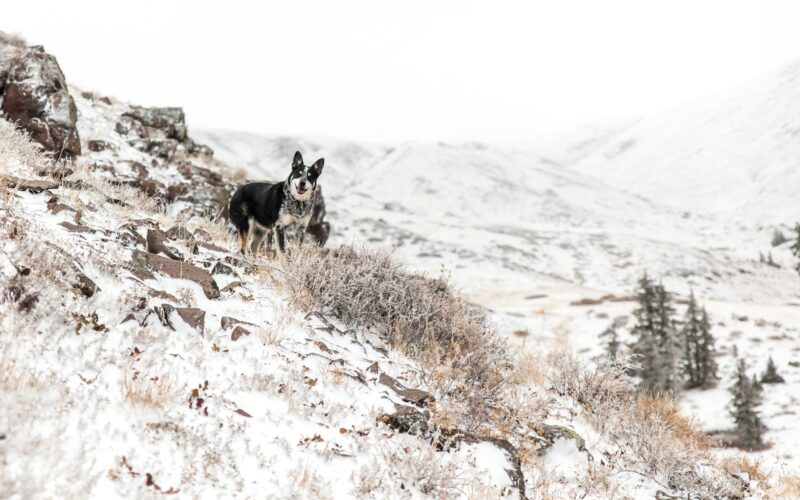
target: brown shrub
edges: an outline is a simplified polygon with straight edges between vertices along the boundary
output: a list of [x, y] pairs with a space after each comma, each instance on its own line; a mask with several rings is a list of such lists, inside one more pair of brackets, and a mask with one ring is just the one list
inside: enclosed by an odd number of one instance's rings
[[709, 441], [693, 422], [679, 414], [677, 403], [668, 395], [640, 395], [633, 392], [625, 372], [626, 364], [606, 362], [591, 368], [582, 364], [567, 352], [553, 354], [549, 360], [550, 372], [549, 379], [555, 391], [563, 395], [571, 396], [587, 410], [586, 415], [592, 425], [623, 450], [623, 456], [632, 469], [668, 487], [710, 498], [741, 496], [744, 485], [721, 467], [705, 468], [701, 464], [713, 464], [713, 458], [708, 451]]
[[493, 331], [482, 309], [469, 303], [449, 287], [444, 277], [435, 278], [408, 272], [392, 260], [388, 254], [371, 250], [357, 251], [350, 246], [331, 250], [306, 247], [295, 256], [290, 271], [285, 275], [295, 302], [306, 308], [317, 308], [336, 316], [349, 325], [375, 330], [384, 336], [390, 344], [418, 361], [427, 371], [426, 381], [448, 402], [456, 420], [466, 428], [473, 429], [491, 418], [490, 413], [502, 406], [498, 399], [501, 387], [511, 375], [512, 369], [506, 345]]

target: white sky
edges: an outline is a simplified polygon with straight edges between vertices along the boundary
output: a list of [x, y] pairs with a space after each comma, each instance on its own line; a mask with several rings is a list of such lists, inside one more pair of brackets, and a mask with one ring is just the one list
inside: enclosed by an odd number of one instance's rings
[[239, 129], [265, 133], [297, 133], [396, 143], [407, 139], [456, 141], [527, 142], [543, 131], [652, 112], [735, 85], [800, 56], [800, 2], [793, 0], [714, 1], [576, 0], [540, 2], [472, 1], [297, 1], [263, 2], [231, 0], [210, 2], [158, 1], [6, 1], [2, 8], [2, 30], [20, 34], [56, 55], [70, 82], [143, 105], [176, 105], [184, 107], [191, 127]]

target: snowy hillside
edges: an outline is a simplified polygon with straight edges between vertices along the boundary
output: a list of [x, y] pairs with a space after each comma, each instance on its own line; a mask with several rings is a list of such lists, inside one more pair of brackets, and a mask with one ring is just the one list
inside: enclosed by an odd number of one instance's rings
[[571, 165], [577, 170], [591, 175], [619, 188], [692, 213], [719, 213], [750, 228], [795, 223], [800, 217], [800, 194], [797, 189], [800, 184], [800, 149], [798, 145], [800, 136], [800, 60], [750, 83], [715, 96], [700, 99], [659, 115], [642, 119], [603, 143], [591, 154]]
[[[611, 245], [604, 254], [583, 249], [588, 233], [601, 248], [616, 233], [656, 255], [681, 256], [657, 229], [677, 214], [660, 207], [637, 222], [650, 203], [561, 170], [523, 152], [504, 152], [482, 146], [406, 145], [397, 148], [259, 138], [188, 133], [182, 109], [140, 107], [68, 85], [55, 59], [44, 51], [0, 36], [3, 109], [20, 117], [13, 123], [0, 118], [0, 492], [11, 498], [56, 497], [133, 498], [169, 495], [180, 497], [359, 498], [580, 498], [758, 497], [792, 484], [762, 477], [744, 456], [721, 459], [669, 398], [635, 393], [621, 365], [574, 358], [562, 319], [575, 319], [576, 334], [593, 330], [602, 316], [575, 305], [559, 320], [556, 305], [592, 292], [593, 283], [621, 287], [626, 278], [615, 276], [630, 255]], [[328, 215], [338, 239], [326, 248], [294, 249], [286, 260], [241, 256], [224, 216], [229, 193], [246, 177], [237, 167], [251, 168], [251, 177], [284, 177], [279, 157], [295, 143], [332, 161], [324, 174]], [[496, 309], [493, 313], [464, 299], [438, 272], [441, 263], [472, 300]], [[241, 155], [242, 163], [226, 165], [204, 143], [212, 140], [224, 160]], [[516, 194], [517, 216], [509, 211], [505, 191]], [[371, 247], [398, 248], [396, 255], [386, 256]], [[679, 238], [692, 238], [692, 232], [678, 227]]]
[[[521, 345], [568, 346], [587, 359], [600, 354], [603, 346], [598, 336], [612, 321], [630, 325], [633, 303], [630, 299], [637, 279], [645, 270], [684, 300], [692, 289], [709, 310], [718, 341], [721, 382], [716, 389], [686, 392], [682, 397], [683, 411], [699, 420], [707, 431], [719, 431], [733, 425], [726, 409], [736, 353], [746, 359], [753, 373], [761, 373], [771, 354], [788, 383], [767, 388], [763, 411], [772, 448], [756, 455], [778, 475], [800, 470], [796, 393], [800, 386], [800, 284], [787, 243], [772, 245], [775, 229], [790, 237], [790, 226], [800, 218], [797, 188], [800, 145], [793, 130], [800, 129], [800, 62], [743, 87], [691, 103], [664, 114], [609, 129], [583, 130], [572, 141], [563, 138], [528, 151], [473, 144], [456, 145], [410, 143], [369, 149], [370, 154], [343, 156], [329, 162], [321, 181], [332, 200], [329, 209], [336, 221], [334, 240], [388, 248], [410, 267], [431, 272], [444, 268], [471, 299], [491, 309], [498, 328]], [[287, 160], [274, 153], [287, 139], [219, 132], [202, 134], [216, 148], [241, 141], [242, 153], [230, 147], [226, 162], [249, 170], [252, 176], [282, 177]], [[325, 149], [353, 148], [349, 143], [325, 140]], [[759, 254], [771, 255], [776, 265], [759, 262]], [[251, 152], [264, 151], [260, 160]], [[520, 339], [511, 333], [528, 332]]]

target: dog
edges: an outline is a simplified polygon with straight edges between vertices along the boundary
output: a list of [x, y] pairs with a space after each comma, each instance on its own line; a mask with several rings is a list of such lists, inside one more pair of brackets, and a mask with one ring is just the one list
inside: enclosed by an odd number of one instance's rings
[[239, 235], [241, 253], [246, 256], [249, 243], [250, 254], [256, 254], [265, 238], [268, 238], [268, 248], [272, 246], [273, 231], [277, 239], [277, 247], [281, 254], [286, 254], [286, 233], [293, 233], [302, 246], [311, 216], [318, 179], [324, 167], [324, 158], [320, 158], [311, 166], [305, 166], [301, 153], [297, 151], [294, 156], [288, 178], [281, 182], [253, 182], [240, 186], [231, 197], [229, 204], [229, 218]]

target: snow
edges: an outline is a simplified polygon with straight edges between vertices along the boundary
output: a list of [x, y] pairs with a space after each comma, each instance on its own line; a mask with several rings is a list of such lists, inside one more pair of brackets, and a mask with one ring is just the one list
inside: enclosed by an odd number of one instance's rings
[[[326, 170], [320, 180], [327, 198], [335, 242], [352, 242], [387, 248], [410, 267], [434, 274], [444, 271], [472, 300], [490, 309], [497, 327], [522, 349], [567, 348], [590, 360], [603, 350], [599, 335], [614, 319], [628, 320], [635, 304], [628, 298], [645, 270], [683, 300], [693, 291], [709, 311], [718, 341], [721, 380], [718, 388], [683, 393], [681, 407], [708, 431], [730, 428], [727, 391], [735, 362], [734, 349], [748, 361], [752, 373], [761, 373], [770, 354], [788, 383], [766, 387], [762, 412], [771, 449], [753, 454], [777, 470], [800, 471], [796, 393], [800, 379], [800, 345], [800, 284], [788, 243], [771, 247], [773, 229], [791, 237], [794, 222], [800, 220], [798, 178], [800, 114], [800, 65], [799, 61], [746, 85], [675, 108], [665, 113], [607, 127], [585, 129], [523, 149], [501, 149], [481, 144], [408, 143], [369, 148], [370, 154], [326, 158]], [[203, 137], [214, 148], [224, 148], [227, 161], [243, 166], [255, 177], [283, 178], [291, 149], [308, 145], [301, 139], [215, 131]], [[326, 138], [315, 143], [313, 157], [351, 144]], [[771, 254], [780, 268], [758, 262], [758, 253]], [[510, 336], [516, 329], [530, 332], [525, 340]], [[579, 307], [575, 301], [592, 298], [600, 302]]]
[[[327, 163], [321, 179], [334, 236], [332, 242], [386, 248], [410, 268], [434, 275], [444, 272], [473, 301], [484, 306], [514, 352], [573, 351], [588, 362], [603, 353], [599, 334], [612, 322], [630, 323], [635, 282], [645, 270], [683, 300], [692, 289], [711, 315], [722, 379], [718, 388], [680, 394], [681, 409], [708, 431], [729, 429], [728, 390], [737, 352], [759, 374], [771, 354], [787, 384], [765, 386], [763, 412], [770, 449], [753, 453], [769, 471], [799, 473], [797, 399], [800, 382], [800, 279], [792, 268], [788, 244], [770, 247], [773, 228], [787, 229], [797, 218], [797, 102], [800, 96], [800, 63], [747, 86], [640, 121], [584, 131], [525, 149], [502, 149], [483, 144], [360, 144], [324, 138], [264, 137], [241, 132], [212, 131], [190, 134], [233, 168], [244, 168], [252, 178], [283, 179], [294, 150], [301, 149], [308, 163], [323, 155]], [[82, 208], [83, 222], [97, 233], [71, 233], [60, 225], [70, 214], [50, 214], [45, 195], [16, 192], [3, 201], [2, 210], [30, 223], [26, 240], [1, 240], [0, 269], [4, 283], [17, 275], [12, 258], [46, 255], [34, 250], [45, 241], [70, 250], [102, 291], [87, 300], [40, 277], [41, 304], [27, 316], [4, 301], [0, 318], [0, 431], [8, 436], [0, 445], [0, 485], [18, 497], [85, 496], [111, 498], [175, 493], [188, 497], [354, 497], [497, 496], [509, 494], [509, 456], [497, 446], [480, 441], [443, 454], [418, 437], [395, 433], [375, 420], [404, 402], [366, 368], [372, 364], [411, 387], [421, 386], [419, 365], [390, 348], [374, 332], [349, 329], [336, 320], [297, 309], [271, 277], [237, 268], [238, 277], [214, 275], [219, 288], [239, 278], [243, 285], [210, 301], [195, 282], [161, 276], [141, 282], [126, 269], [132, 250], [114, 237], [124, 222], [145, 219], [165, 229], [179, 223], [213, 232], [206, 220], [177, 218], [183, 204], [154, 212], [128, 190], [134, 206], [122, 208], [105, 202], [102, 192], [61, 187], [58, 195], [70, 205]], [[624, 453], [590, 424], [579, 404], [538, 387], [547, 397], [548, 423], [570, 427], [585, 439], [586, 451], [579, 451], [574, 440], [556, 439], [537, 464], [523, 469], [531, 496], [576, 496], [587, 477], [608, 466], [610, 484], [625, 496], [652, 497], [662, 487], [652, 478], [619, 468], [612, 458]], [[80, 174], [96, 180], [90, 162], [153, 161], [114, 133], [114, 124], [129, 107], [117, 101], [105, 105], [75, 92], [82, 140], [105, 140], [117, 147], [79, 159]], [[147, 312], [169, 300], [150, 295], [151, 289], [172, 294], [183, 304], [206, 311], [202, 334], [173, 314], [173, 330]], [[193, 263], [205, 267], [227, 256], [201, 247], [196, 256], [181, 242], [169, 242]], [[4, 173], [33, 176], [31, 164], [2, 150]], [[248, 323], [251, 334], [234, 341], [219, 320], [227, 315]], [[101, 331], [52, 311], [97, 316]], [[169, 165], [150, 171], [153, 178], [166, 181], [179, 173]], [[139, 296], [146, 302], [134, 320], [122, 322]], [[213, 241], [235, 254], [236, 243], [224, 234]], [[770, 251], [780, 268], [757, 262], [758, 253]], [[621, 341], [630, 340], [622, 324]]]
[[587, 465], [588, 464], [586, 455], [579, 450], [574, 440], [561, 438], [555, 440], [544, 460], [544, 465], [548, 472], [552, 474], [560, 480], [574, 481], [580, 475], [586, 473]]

